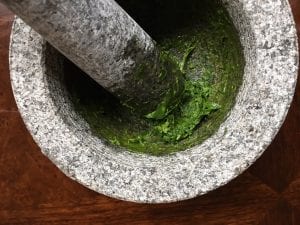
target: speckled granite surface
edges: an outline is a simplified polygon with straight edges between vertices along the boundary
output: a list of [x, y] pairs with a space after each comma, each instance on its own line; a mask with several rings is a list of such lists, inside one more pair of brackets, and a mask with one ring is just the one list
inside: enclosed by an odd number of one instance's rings
[[298, 50], [296, 33], [290, 9], [286, 0], [224, 0], [240, 33], [245, 52], [246, 64], [243, 86], [237, 98], [237, 102], [227, 119], [216, 133], [202, 144], [182, 152], [163, 157], [157, 157], [135, 154], [118, 149], [112, 149], [106, 146], [103, 141], [93, 136], [84, 120], [73, 111], [66, 91], [60, 81], [60, 76], [62, 69], [59, 57], [46, 46], [44, 40], [21, 21], [17, 19], [14, 25], [10, 53], [10, 60], [11, 78], [15, 96], [20, 111], [27, 127], [45, 155], [49, 157], [65, 174], [92, 189], [106, 195], [130, 201], [156, 203], [177, 201], [194, 197], [203, 194], [228, 182], [242, 172], [261, 155], [278, 131], [285, 117], [292, 99], [296, 82], [298, 63]]

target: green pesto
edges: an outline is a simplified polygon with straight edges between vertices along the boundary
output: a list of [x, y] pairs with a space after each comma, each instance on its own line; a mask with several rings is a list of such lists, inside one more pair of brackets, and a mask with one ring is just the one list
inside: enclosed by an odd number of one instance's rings
[[[102, 138], [113, 146], [119, 146], [130, 151], [155, 155], [163, 155], [183, 150], [201, 143], [215, 132], [226, 118], [235, 101], [236, 96], [242, 81], [244, 62], [242, 55], [242, 49], [235, 29], [225, 9], [217, 1], [207, 0], [198, 1], [190, 0], [183, 1], [171, 0], [157, 1], [159, 7], [155, 10], [157, 22], [146, 18], [146, 14], [136, 5], [136, 10], [143, 16], [134, 18], [144, 27], [148, 27], [150, 33], [157, 41], [162, 53], [170, 57], [177, 65], [185, 79], [183, 91], [178, 98], [168, 97], [163, 101], [153, 113], [145, 117], [132, 114], [130, 110], [80, 71], [66, 69], [66, 84], [75, 108], [89, 124], [94, 134]], [[178, 106], [167, 110], [168, 101], [178, 101], [172, 104]], [[186, 9], [191, 11], [183, 15], [184, 10], [176, 12], [176, 9]], [[134, 1], [141, 7], [145, 0], [140, 2]], [[166, 9], [164, 14], [157, 11]], [[149, 4], [154, 4], [153, 2], [145, 1]], [[172, 87], [167, 91], [172, 93]], [[171, 5], [165, 8], [164, 4]], [[67, 68], [69, 62], [65, 62]], [[164, 74], [161, 74], [163, 80]]]

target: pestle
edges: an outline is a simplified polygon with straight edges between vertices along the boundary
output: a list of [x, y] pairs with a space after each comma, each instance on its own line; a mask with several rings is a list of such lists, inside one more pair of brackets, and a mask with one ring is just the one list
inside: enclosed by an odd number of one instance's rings
[[121, 103], [137, 111], [141, 112], [149, 118], [159, 119], [164, 117], [171, 110], [175, 107], [180, 96], [183, 91], [183, 80], [179, 67], [167, 56], [159, 51], [155, 42], [114, 0], [89, 0], [83, 1], [61, 0], [0, 0], [6, 6], [46, 39], [49, 43], [85, 72], [100, 85], [120, 99]]

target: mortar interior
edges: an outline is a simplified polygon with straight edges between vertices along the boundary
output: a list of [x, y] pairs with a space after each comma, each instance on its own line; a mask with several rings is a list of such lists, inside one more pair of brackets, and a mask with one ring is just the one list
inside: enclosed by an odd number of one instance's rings
[[210, 100], [220, 105], [220, 109], [212, 113], [204, 118], [189, 137], [174, 143], [166, 143], [156, 136], [147, 141], [139, 139], [153, 126], [152, 122], [131, 114], [129, 110], [119, 104], [118, 100], [109, 94], [69, 61], [64, 58], [64, 81], [74, 108], [89, 124], [94, 134], [102, 139], [106, 140], [107, 144], [120, 146], [127, 150], [155, 155], [163, 155], [186, 149], [201, 143], [215, 132], [226, 118], [235, 101], [236, 95], [242, 82], [244, 62], [242, 50], [237, 33], [226, 11], [219, 1], [200, 1], [188, 0], [183, 2], [167, 0], [161, 1], [125, 1], [119, 0], [120, 5], [159, 43], [161, 48], [171, 53], [179, 63], [182, 59], [187, 48], [196, 41], [196, 48], [187, 63], [186, 72], [188, 80], [207, 79], [211, 90]]

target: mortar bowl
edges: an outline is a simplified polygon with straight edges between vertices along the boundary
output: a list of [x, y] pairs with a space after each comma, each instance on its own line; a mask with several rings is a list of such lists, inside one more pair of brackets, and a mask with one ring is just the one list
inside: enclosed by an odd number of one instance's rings
[[202, 143], [184, 151], [162, 156], [153, 156], [129, 152], [107, 144], [104, 140], [93, 135], [88, 123], [74, 110], [68, 92], [61, 79], [63, 72], [63, 64], [60, 54], [48, 44], [44, 39], [17, 17], [14, 23], [11, 37], [10, 52], [10, 65], [11, 81], [17, 105], [28, 130], [45, 155], [65, 174], [88, 188], [108, 196], [128, 201], [143, 203], [159, 203], [174, 202], [191, 198], [202, 195], [227, 183], [236, 177], [244, 171], [258, 159], [276, 135], [286, 116], [294, 94], [297, 79], [298, 63], [298, 50], [296, 30], [290, 7], [287, 0], [222, 0], [223, 4], [227, 9], [239, 34], [246, 63], [244, 70], [243, 82], [233, 107], [225, 120], [214, 134]]

